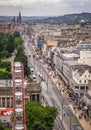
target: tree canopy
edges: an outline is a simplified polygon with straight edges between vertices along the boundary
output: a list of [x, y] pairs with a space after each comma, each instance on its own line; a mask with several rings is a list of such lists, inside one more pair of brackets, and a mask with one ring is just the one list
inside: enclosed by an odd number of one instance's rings
[[30, 102], [28, 101], [26, 105], [26, 116], [27, 130], [52, 130], [54, 126], [54, 121], [57, 115], [57, 109], [55, 107], [51, 107], [47, 106], [45, 107], [40, 104], [41, 103], [35, 102]]
[[4, 127], [3, 129], [2, 125], [0, 121], [0, 130], [4, 130]]
[[[11, 73], [10, 68], [11, 70], [11, 66], [10, 62], [9, 65], [7, 62], [7, 58], [10, 58], [11, 57], [13, 52], [15, 51], [13, 50], [17, 50], [17, 52], [16, 56], [15, 61], [19, 61], [23, 63], [24, 65], [24, 70], [25, 76], [29, 76], [30, 70], [28, 66], [27, 59], [27, 58], [24, 53], [24, 48], [22, 42], [23, 44], [23, 40], [22, 37], [21, 37], [19, 32], [17, 31], [16, 31], [11, 34], [5, 35], [7, 34], [1, 33], [0, 34], [0, 79], [6, 79], [11, 78]], [[3, 60], [5, 60], [4, 64], [3, 65]], [[8, 65], [6, 65], [7, 63]]]

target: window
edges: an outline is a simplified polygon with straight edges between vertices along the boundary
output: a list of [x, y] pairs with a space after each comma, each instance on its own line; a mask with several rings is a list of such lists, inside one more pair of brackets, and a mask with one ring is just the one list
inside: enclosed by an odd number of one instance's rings
[[86, 90], [88, 90], [88, 86], [86, 86]]
[[86, 83], [86, 80], [84, 80], [84, 83]]
[[75, 89], [79, 89], [79, 86], [75, 86]]
[[2, 107], [5, 107], [5, 98], [2, 98]]
[[84, 90], [85, 88], [85, 86], [80, 86], [80, 90]]
[[7, 106], [9, 109], [10, 105], [10, 102], [7, 102]]
[[80, 93], [81, 98], [83, 95], [84, 97], [84, 93]]
[[78, 82], [81, 83], [81, 80]]

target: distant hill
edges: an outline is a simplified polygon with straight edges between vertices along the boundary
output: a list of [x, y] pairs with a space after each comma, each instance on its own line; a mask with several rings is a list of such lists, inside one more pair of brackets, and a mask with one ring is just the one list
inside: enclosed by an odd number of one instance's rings
[[[23, 23], [24, 22], [34, 23], [33, 22], [35, 23], [37, 22], [44, 23], [60, 23], [73, 24], [77, 24], [81, 22], [81, 20], [85, 20], [87, 23], [91, 23], [91, 13], [83, 13], [85, 12], [78, 14], [69, 14], [61, 16], [57, 16], [56, 18], [56, 16], [54, 17], [40, 16], [22, 16]], [[12, 17], [10, 16], [0, 16], [0, 22], [10, 22]]]
[[85, 20], [85, 22], [90, 23], [91, 23], [91, 13], [81, 13], [79, 14], [70, 14], [62, 16], [54, 17], [50, 17], [46, 19], [41, 21], [42, 22], [55, 23], [60, 23], [73, 24], [77, 24], [81, 22], [81, 20]]
[[[34, 22], [43, 20], [49, 17], [45, 16], [22, 16], [23, 23], [24, 22]], [[0, 16], [0, 22], [11, 22], [12, 16]], [[17, 19], [16, 15], [15, 18], [16, 19]]]
[[9, 16], [0, 16], [0, 22], [11, 22], [11, 18], [13, 17]]

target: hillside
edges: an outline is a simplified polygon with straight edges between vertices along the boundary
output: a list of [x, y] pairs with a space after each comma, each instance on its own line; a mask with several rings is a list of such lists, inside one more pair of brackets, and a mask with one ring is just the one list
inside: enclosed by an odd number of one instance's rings
[[[85, 12], [78, 14], [69, 14], [61, 16], [57, 16], [56, 18], [56, 16], [52, 17], [53, 16], [49, 17], [45, 16], [47, 17], [44, 16], [27, 16], [29, 17], [25, 16], [22, 16], [22, 20], [23, 22], [36, 23], [38, 22], [43, 23], [61, 23], [72, 24], [76, 24], [80, 23], [80, 22], [82, 19], [86, 21], [87, 23], [91, 23], [91, 13], [83, 13]], [[0, 22], [10, 22], [12, 17], [10, 16], [0, 16]]]
[[50, 17], [44, 20], [41, 20], [41, 22], [55, 23], [61, 23], [72, 24], [76, 24], [80, 23], [82, 19], [86, 21], [87, 23], [91, 23], [91, 13], [82, 13], [78, 14], [70, 14], [62, 16], [54, 17]]

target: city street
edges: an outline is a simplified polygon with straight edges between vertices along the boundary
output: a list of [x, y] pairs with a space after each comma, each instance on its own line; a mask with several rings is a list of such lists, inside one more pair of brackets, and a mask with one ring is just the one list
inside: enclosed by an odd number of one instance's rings
[[[41, 60], [39, 60], [35, 57], [32, 56], [37, 54], [35, 53], [37, 52], [35, 52], [33, 47], [32, 47], [31, 43], [27, 43], [28, 39], [27, 40], [24, 44], [25, 46], [25, 50], [27, 51], [25, 51], [28, 57], [28, 61], [29, 63], [31, 62], [33, 67], [36, 71], [36, 72], [39, 76], [39, 72], [42, 76], [42, 78], [44, 82], [45, 82], [47, 86], [47, 90], [45, 91], [47, 95], [48, 95], [50, 99], [49, 100], [45, 94], [44, 95], [46, 102], [50, 102], [48, 104], [51, 106], [53, 103], [53, 106], [57, 107], [59, 112], [59, 114], [55, 122], [56, 122], [56, 130], [64, 130], [63, 126], [61, 129], [62, 124], [63, 123], [64, 126], [66, 130], [74, 130], [74, 125], [78, 128], [75, 130], [83, 130], [83, 129], [75, 116], [72, 112], [69, 107], [70, 102], [69, 101], [67, 98], [68, 97], [63, 96], [60, 92], [57, 87], [57, 83], [56, 85], [55, 80], [53, 80], [44, 64]], [[28, 56], [31, 55], [30, 57]], [[58, 122], [63, 122], [61, 123]], [[59, 124], [58, 126], [57, 124]], [[61, 125], [60, 127], [60, 123]]]

